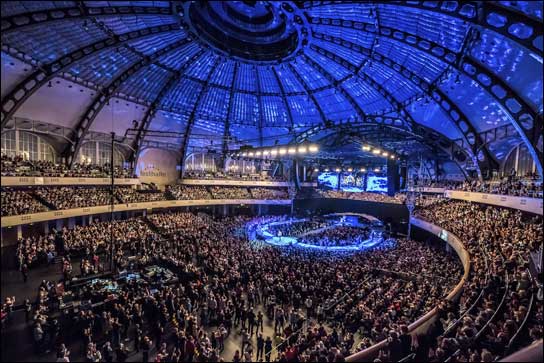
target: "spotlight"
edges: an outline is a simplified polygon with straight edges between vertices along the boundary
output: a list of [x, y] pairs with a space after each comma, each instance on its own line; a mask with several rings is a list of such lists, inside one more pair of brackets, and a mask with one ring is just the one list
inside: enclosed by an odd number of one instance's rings
[[262, 153], [263, 157], [268, 156], [270, 152], [269, 150], [263, 150]]
[[302, 154], [306, 153], [307, 151], [307, 147], [303, 146], [301, 146], [298, 148], [298, 152]]
[[271, 156], [275, 157], [276, 155], [277, 157], [278, 151], [277, 149], [276, 149], [271, 149], [270, 152]]
[[377, 155], [378, 154], [382, 153], [381, 152], [381, 150], [379, 149], [374, 149], [373, 151], [372, 149], [372, 153]]
[[294, 154], [296, 153], [296, 149], [295, 147], [291, 147], [288, 149], [288, 153], [290, 154]]
[[348, 168], [347, 170], [348, 172], [352, 172], [354, 170], [352, 168]]
[[255, 156], [254, 155], [254, 152], [249, 152], [248, 156], [251, 157]]
[[325, 172], [329, 172], [329, 169], [327, 168], [324, 169]]
[[262, 152], [260, 151], [256, 151], [255, 154], [256, 157], [260, 157], [262, 154]]
[[308, 149], [310, 151], [308, 152], [314, 153], [318, 151], [318, 149], [317, 145], [310, 145]]
[[279, 154], [281, 155], [285, 155], [287, 153], [287, 149], [283, 148], [280, 148], [279, 150]]
[[390, 156], [391, 159], [395, 159], [396, 158], [395, 155], [390, 155]]
[[314, 172], [319, 172], [319, 170], [320, 169], [316, 168], [315, 167]]
[[246, 157], [248, 155], [247, 152], [243, 152], [241, 155], [244, 157]]
[[386, 157], [389, 156], [388, 152], [384, 152], [383, 151], [382, 156]]
[[336, 172], [340, 172], [342, 170], [340, 168], [336, 168], [335, 170]]
[[374, 172], [380, 172], [380, 168], [376, 168], [375, 167]]
[[365, 151], [370, 151], [371, 149], [372, 148], [368, 145], [363, 145], [362, 150]]
[[365, 168], [361, 168], [360, 171], [361, 172], [366, 172], [366, 169]]

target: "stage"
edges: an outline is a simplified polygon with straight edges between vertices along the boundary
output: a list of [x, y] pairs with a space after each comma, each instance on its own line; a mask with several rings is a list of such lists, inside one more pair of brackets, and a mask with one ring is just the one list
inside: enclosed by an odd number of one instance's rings
[[[248, 224], [247, 229], [248, 236], [252, 239], [259, 240], [269, 245], [280, 247], [292, 247], [310, 250], [318, 250], [336, 252], [354, 252], [361, 251], [373, 248], [379, 245], [385, 241], [383, 227], [383, 223], [376, 218], [365, 214], [347, 213], [341, 213], [337, 214], [331, 214], [310, 218], [293, 218], [277, 221], [263, 221], [259, 223]], [[369, 237], [363, 240], [353, 244], [343, 245], [323, 245], [304, 243], [304, 237], [321, 233], [325, 231], [334, 229], [340, 227], [347, 227], [360, 228], [362, 234], [370, 229]], [[313, 218], [318, 219], [326, 226], [306, 231], [298, 235], [284, 235], [280, 229], [289, 230], [290, 226], [298, 224], [313, 222]], [[278, 227], [280, 231], [275, 232]]]

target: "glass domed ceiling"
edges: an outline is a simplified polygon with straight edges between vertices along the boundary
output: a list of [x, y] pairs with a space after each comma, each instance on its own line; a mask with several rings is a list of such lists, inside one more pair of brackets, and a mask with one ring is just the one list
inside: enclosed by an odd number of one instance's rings
[[[190, 139], [189, 145], [207, 145], [214, 136], [251, 144], [270, 144], [301, 139], [307, 130], [365, 123], [403, 130], [412, 134], [423, 144], [433, 142], [423, 130], [429, 130], [481, 158], [494, 158], [487, 150], [486, 132], [513, 125], [519, 142], [525, 142], [537, 157], [542, 155], [541, 119], [542, 103], [542, 2], [515, 1], [479, 2], [397, 2], [245, 1], [209, 2], [127, 1], [122, 2], [86, 1], [82, 2], [4, 1], [2, 5], [2, 52], [28, 63], [41, 78], [28, 78], [2, 88], [3, 124], [31, 94], [55, 77], [70, 78], [96, 90], [106, 90], [107, 95], [124, 98], [149, 106], [163, 117], [155, 117], [147, 124], [147, 128], [210, 136]], [[91, 106], [83, 105], [82, 115], [92, 114]], [[97, 93], [91, 105], [101, 102]]]

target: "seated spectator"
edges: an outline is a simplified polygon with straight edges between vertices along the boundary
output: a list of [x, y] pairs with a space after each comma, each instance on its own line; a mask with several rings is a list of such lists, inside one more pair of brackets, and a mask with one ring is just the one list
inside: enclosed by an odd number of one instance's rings
[[40, 187], [35, 189], [35, 195], [40, 198], [46, 203], [50, 205], [55, 209], [60, 210], [96, 206], [107, 205], [111, 203], [111, 192], [108, 187], [104, 186], [77, 187], [75, 186], [64, 186], [62, 187]]
[[41, 203], [33, 197], [32, 193], [26, 190], [6, 187], [1, 189], [1, 210], [2, 216], [6, 216], [37, 213], [44, 212], [49, 210], [45, 205]]
[[[111, 168], [107, 162], [103, 165], [75, 163], [71, 170], [67, 165], [43, 160], [25, 160], [21, 155], [9, 156], [2, 153], [1, 158], [1, 176], [30, 176], [53, 177], [71, 177], [102, 178], [111, 175]], [[114, 166], [114, 174], [115, 178], [132, 178], [132, 170], [118, 166]]]
[[178, 200], [208, 200], [213, 198], [205, 186], [191, 186], [181, 185], [177, 185], [168, 185], [166, 189], [166, 193], [170, 196], [171, 199]]

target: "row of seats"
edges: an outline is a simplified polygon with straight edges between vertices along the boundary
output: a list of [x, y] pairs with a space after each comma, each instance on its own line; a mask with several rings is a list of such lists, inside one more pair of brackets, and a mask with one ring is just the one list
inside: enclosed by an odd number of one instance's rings
[[[209, 342], [206, 334], [214, 334], [224, 328], [256, 344], [256, 338], [240, 326], [240, 318], [250, 311], [264, 315], [265, 322], [274, 326], [274, 358], [283, 361], [341, 361], [353, 352], [386, 338], [397, 348], [389, 353], [392, 360], [410, 351], [411, 341], [406, 329], [410, 323], [436, 306], [461, 278], [462, 267], [456, 255], [418, 242], [402, 239], [375, 249], [348, 256], [256, 245], [238, 233], [253, 217], [241, 216], [216, 219], [210, 216], [176, 212], [150, 215], [113, 224], [116, 257], [115, 264], [121, 271], [131, 264], [141, 266], [157, 263], [167, 265], [186, 279], [183, 284], [159, 285], [140, 316], [143, 335], [149, 335], [154, 342], [164, 336], [155, 334], [161, 321], [177, 321], [185, 339], [201, 345], [193, 360], [202, 361], [219, 354]], [[101, 261], [100, 252], [108, 242], [109, 222], [99, 222], [92, 225], [61, 231], [54, 237], [44, 237], [44, 241], [59, 240], [64, 249], [56, 251], [74, 262], [81, 251], [80, 271], [72, 270], [69, 262], [65, 263], [65, 279], [95, 272], [94, 261]], [[133, 320], [121, 318], [130, 311], [122, 311], [127, 306], [139, 305], [136, 301], [150, 294], [143, 289], [119, 286], [125, 303], [108, 305], [106, 315], [113, 306], [112, 316], [119, 317], [119, 323], [133, 325]], [[40, 309], [30, 322], [35, 330], [45, 328], [56, 309]], [[77, 338], [85, 335], [70, 320], [62, 320], [60, 329], [73, 332]], [[150, 311], [154, 307], [168, 315], [164, 319], [154, 318]], [[90, 318], [102, 319], [103, 312], [89, 310]], [[86, 296], [100, 295], [92, 286], [85, 290]], [[173, 309], [159, 309], [166, 304], [166, 299], [174, 304]], [[96, 341], [100, 335], [89, 334], [87, 343]], [[172, 339], [179, 339], [179, 332], [175, 329]], [[408, 270], [421, 276], [404, 274]], [[48, 287], [41, 286], [47, 297]], [[28, 241], [21, 241], [21, 245], [28, 246]], [[197, 334], [200, 330], [212, 333]], [[250, 356], [247, 361], [257, 360]]]
[[[530, 252], [542, 249], [543, 232], [542, 227], [542, 217], [524, 215], [519, 211], [468, 203], [470, 202], [435, 199], [435, 203], [423, 203], [415, 212], [416, 216], [437, 225], [455, 234], [462, 240], [470, 255], [472, 264], [470, 276], [465, 285], [459, 304], [445, 304], [438, 309], [440, 322], [427, 339], [430, 343], [426, 350], [418, 352], [422, 360], [443, 361], [449, 358], [452, 361], [493, 361], [510, 353], [520, 344], [527, 345], [531, 341], [542, 337], [542, 301], [536, 298], [537, 290], [533, 285], [528, 271]], [[528, 318], [529, 323], [524, 324], [524, 318]], [[532, 325], [530, 321], [541, 321]], [[532, 317], [527, 316], [531, 310]], [[523, 335], [520, 341], [515, 340]]]
[[[89, 164], [83, 164], [77, 163], [70, 169], [67, 165], [60, 163], [54, 163], [50, 161], [38, 160], [27, 160], [20, 156], [10, 156], [3, 154], [1, 156], [1, 176], [25, 176], [48, 177], [74, 177], [99, 178], [111, 176], [111, 169], [108, 163], [103, 165]], [[132, 178], [132, 169], [125, 168], [118, 166], [114, 166], [114, 177], [119, 178]]]
[[397, 194], [394, 196], [390, 196], [386, 194], [379, 193], [365, 192], [349, 192], [333, 190], [316, 190], [311, 194], [315, 197], [322, 198], [332, 198], [347, 199], [367, 201], [386, 203], [400, 204], [404, 204], [405, 200], [405, 195], [401, 194]]
[[[527, 270], [528, 252], [542, 247], [542, 217], [527, 217], [520, 212], [456, 201], [441, 200], [416, 210], [417, 215], [458, 235], [471, 255], [471, 271], [458, 305], [443, 300], [460, 279], [462, 269], [457, 257], [421, 243], [402, 239], [392, 245], [382, 245], [376, 249], [348, 257], [293, 250], [282, 251], [269, 247], [255, 247], [235, 232], [252, 221], [250, 217], [232, 217], [216, 219], [200, 214], [168, 212], [114, 223], [113, 228], [117, 254], [116, 263], [122, 270], [134, 255], [144, 264], [160, 260], [207, 284], [205, 296], [190, 296], [191, 304], [201, 306], [213, 293], [213, 299], [224, 299], [226, 307], [234, 298], [252, 307], [257, 295], [264, 300], [262, 304], [273, 311], [270, 317], [289, 316], [293, 312], [313, 322], [296, 334], [289, 344], [278, 344], [278, 358], [286, 360], [294, 353], [294, 358], [312, 362], [330, 354], [339, 359], [386, 339], [387, 345], [379, 354], [380, 361], [395, 361], [412, 352], [429, 361], [442, 361], [452, 356], [452, 361], [491, 361], [504, 355], [523, 331], [534, 340], [542, 335], [542, 304], [538, 300]], [[103, 222], [60, 232], [60, 243], [54, 243], [56, 235], [42, 236], [41, 247], [50, 249], [62, 244], [63, 250], [53, 250], [71, 256], [81, 252], [86, 260], [109, 245], [110, 222]], [[438, 322], [427, 338], [414, 341], [408, 334], [408, 324], [438, 305]], [[214, 310], [208, 316], [223, 317], [211, 324], [203, 319], [200, 327], [213, 329], [221, 324], [230, 325], [225, 313]], [[286, 340], [299, 326], [286, 326], [285, 319], [277, 333]], [[30, 251], [39, 250], [31, 240], [22, 240], [19, 245]], [[227, 285], [240, 286], [240, 296], [225, 293]], [[332, 333], [321, 330], [323, 321], [336, 331]], [[161, 291], [156, 297], [171, 295], [173, 290]], [[278, 311], [285, 305], [294, 307], [293, 311]], [[298, 311], [297, 307], [307, 306], [308, 298], [310, 308]], [[305, 291], [298, 296], [287, 291]], [[532, 316], [523, 324], [530, 310]], [[356, 332], [362, 337], [358, 343]], [[86, 264], [81, 273], [87, 273]]]
[[267, 174], [245, 174], [233, 172], [229, 172], [225, 173], [224, 172], [198, 171], [186, 171], [184, 175], [185, 178], [202, 179], [216, 179], [239, 180], [264, 181], [284, 182], [287, 181], [283, 176], [276, 176], [274, 177]]
[[454, 181], [433, 182], [424, 186], [444, 188], [451, 190], [458, 190], [472, 192], [507, 195], [534, 198], [542, 198], [543, 194], [543, 187], [542, 180], [538, 181], [535, 179], [510, 177], [505, 179], [488, 181], [466, 181], [462, 182]]
[[[60, 187], [45, 187], [13, 188], [7, 187], [1, 189], [2, 216], [8, 216], [43, 212], [49, 210], [58, 210], [106, 205], [111, 204], [111, 193], [108, 186], [64, 186]], [[127, 186], [116, 186], [114, 190], [114, 203], [117, 204], [150, 202], [168, 200], [229, 199], [263, 199], [268, 200], [289, 199], [289, 194], [285, 188], [237, 187], [226, 187], [214, 186], [210, 187], [174, 185], [166, 187], [166, 192], [155, 190], [137, 190]]]

